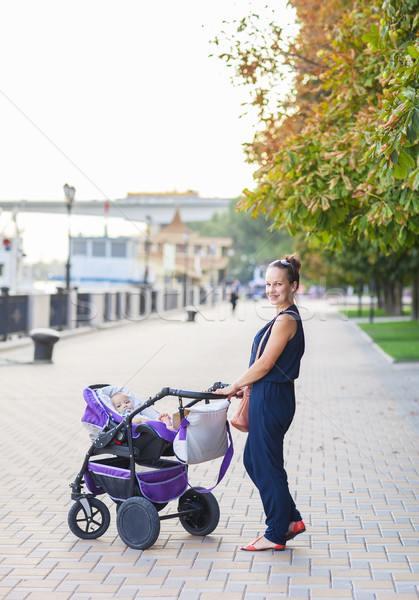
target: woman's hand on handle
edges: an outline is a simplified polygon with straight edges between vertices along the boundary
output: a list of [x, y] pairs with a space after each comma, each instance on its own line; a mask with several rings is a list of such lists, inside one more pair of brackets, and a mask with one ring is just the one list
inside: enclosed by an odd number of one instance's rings
[[229, 400], [233, 397], [235, 396], [240, 397], [243, 395], [243, 388], [241, 388], [236, 384], [232, 384], [214, 391], [215, 392], [212, 393], [226, 396], [227, 395]]

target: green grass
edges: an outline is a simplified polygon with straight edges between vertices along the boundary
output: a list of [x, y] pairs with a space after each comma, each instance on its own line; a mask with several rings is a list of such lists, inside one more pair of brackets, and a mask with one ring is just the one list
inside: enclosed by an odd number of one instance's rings
[[[370, 308], [365, 306], [361, 310], [361, 314], [359, 314], [358, 308], [345, 309], [341, 309], [340, 312], [344, 315], [349, 318], [357, 318], [361, 317], [364, 318], [370, 316]], [[392, 315], [382, 309], [378, 308], [374, 308], [374, 317], [387, 317]], [[411, 307], [407, 307], [402, 310], [403, 316], [409, 316], [411, 313]]]
[[394, 322], [368, 323], [359, 324], [360, 328], [368, 334], [373, 340], [377, 344], [388, 354], [398, 361], [410, 361], [419, 360], [419, 321], [392, 321]]
[[[358, 309], [345, 309], [339, 310], [342, 314], [349, 318], [369, 317], [370, 313], [370, 307], [362, 307], [360, 315]], [[388, 313], [382, 309], [374, 308], [374, 317], [380, 317], [389, 316], [389, 313]]]

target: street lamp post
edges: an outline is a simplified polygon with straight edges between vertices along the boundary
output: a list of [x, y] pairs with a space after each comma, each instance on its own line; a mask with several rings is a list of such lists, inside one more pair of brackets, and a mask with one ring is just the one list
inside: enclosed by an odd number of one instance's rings
[[66, 265], [66, 290], [69, 291], [71, 283], [71, 235], [70, 222], [71, 212], [73, 204], [76, 191], [74, 187], [70, 186], [66, 183], [63, 187], [66, 200], [67, 211], [68, 217], [68, 257]]
[[373, 279], [371, 277], [370, 284], [370, 301], [369, 318], [369, 322], [373, 324], [374, 318], [374, 308], [375, 284]]
[[184, 234], [185, 246], [185, 264], [184, 271], [185, 269], [184, 276], [184, 306], [186, 306], [187, 302], [187, 297], [188, 275], [188, 260], [189, 242], [190, 236], [189, 232], [185, 232]]
[[148, 285], [149, 258], [150, 246], [150, 233], [151, 217], [147, 214], [145, 218], [146, 220], [146, 231], [144, 243], [145, 257], [144, 277], [144, 281], [145, 285]]

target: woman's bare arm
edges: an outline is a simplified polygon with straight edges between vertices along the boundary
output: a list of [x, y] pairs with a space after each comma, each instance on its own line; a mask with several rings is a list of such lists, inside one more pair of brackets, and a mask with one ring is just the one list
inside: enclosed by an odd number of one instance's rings
[[217, 393], [226, 395], [230, 398], [239, 390], [257, 381], [266, 375], [272, 368], [276, 361], [282, 353], [287, 343], [295, 334], [298, 327], [295, 320], [291, 315], [284, 314], [277, 318], [274, 324], [269, 338], [265, 348], [262, 354], [244, 374], [235, 382], [227, 387], [217, 390]]

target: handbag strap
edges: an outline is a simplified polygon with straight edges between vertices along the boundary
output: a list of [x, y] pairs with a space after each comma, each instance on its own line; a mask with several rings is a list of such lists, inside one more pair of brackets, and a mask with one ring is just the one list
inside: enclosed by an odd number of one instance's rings
[[[228, 420], [226, 423], [226, 429], [229, 442], [227, 450], [224, 456], [219, 469], [218, 477], [216, 483], [212, 487], [207, 489], [195, 488], [190, 484], [188, 479], [187, 474], [183, 473], [188, 486], [192, 489], [200, 493], [208, 493], [212, 491], [221, 481], [224, 477], [227, 471], [232, 459], [234, 452], [233, 441], [230, 428]], [[183, 424], [185, 431], [183, 435], [185, 436], [183, 439], [186, 439], [186, 427], [190, 424], [186, 419], [183, 419], [182, 424], [185, 420], [187, 422]], [[186, 464], [184, 463], [178, 463], [181, 464]]]
[[261, 352], [262, 345], [268, 333], [272, 328], [276, 320], [276, 318], [280, 315], [277, 315], [265, 332], [260, 341], [259, 344], [255, 358], [254, 362], [256, 362], [258, 359], [260, 355], [260, 350]]
[[292, 311], [287, 309], [281, 313], [279, 314], [294, 314], [298, 316], [300, 321], [301, 319], [301, 317], [299, 313], [295, 311]]
[[205, 489], [201, 489], [197, 490], [191, 486], [188, 481], [189, 486], [196, 491], [198, 491], [201, 493], [207, 493], [212, 491], [221, 481], [224, 477], [232, 459], [234, 452], [233, 441], [228, 421], [226, 421], [226, 428], [229, 440], [229, 445], [225, 455], [220, 466], [217, 482], [211, 488]]
[[275, 317], [270, 325], [265, 332], [260, 341], [255, 358], [254, 363], [258, 360], [262, 346], [263, 342], [265, 339], [268, 333], [272, 328], [277, 318], [282, 314], [288, 314], [292, 313], [298, 315], [296, 316], [301, 316], [295, 311], [289, 311], [289, 309], [286, 309], [280, 313]]

